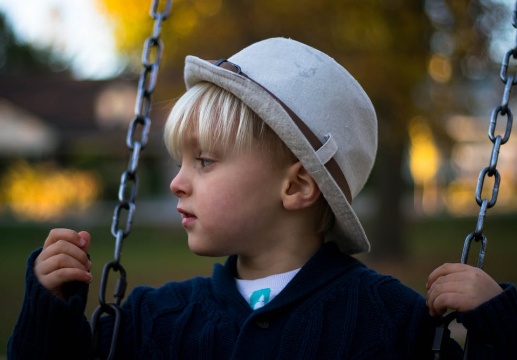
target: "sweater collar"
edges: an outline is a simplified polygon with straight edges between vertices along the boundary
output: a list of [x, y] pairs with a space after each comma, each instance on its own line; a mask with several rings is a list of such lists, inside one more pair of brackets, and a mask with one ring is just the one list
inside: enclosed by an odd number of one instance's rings
[[327, 242], [314, 254], [293, 279], [271, 304], [270, 310], [277, 309], [301, 298], [309, 296], [332, 281], [336, 278], [353, 268], [362, 265], [359, 261], [345, 254], [341, 253], [336, 243], [332, 242]]
[[[263, 312], [273, 310], [284, 306], [296, 300], [309, 295], [349, 270], [358, 266], [363, 266], [361, 262], [351, 257], [340, 252], [336, 244], [332, 242], [327, 242], [313, 255], [286, 287], [273, 301], [262, 308], [255, 311], [255, 313]], [[227, 260], [224, 266], [216, 264], [212, 278], [212, 285], [217, 297], [221, 297], [230, 302], [231, 306], [242, 307], [248, 310], [246, 313], [252, 312], [250, 307], [239, 293], [235, 284], [237, 256], [230, 256]]]

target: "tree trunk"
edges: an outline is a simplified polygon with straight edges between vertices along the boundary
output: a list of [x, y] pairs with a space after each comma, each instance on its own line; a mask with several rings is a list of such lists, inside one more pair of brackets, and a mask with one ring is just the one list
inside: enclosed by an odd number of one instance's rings
[[400, 133], [405, 133], [405, 129], [393, 125], [396, 121], [390, 124], [379, 118], [380, 149], [372, 176], [373, 187], [377, 206], [374, 213], [369, 236], [372, 246], [371, 257], [377, 260], [401, 260], [406, 254], [406, 241], [405, 220], [402, 207], [405, 190], [405, 185], [401, 177], [401, 171], [403, 162], [405, 145], [405, 137]]

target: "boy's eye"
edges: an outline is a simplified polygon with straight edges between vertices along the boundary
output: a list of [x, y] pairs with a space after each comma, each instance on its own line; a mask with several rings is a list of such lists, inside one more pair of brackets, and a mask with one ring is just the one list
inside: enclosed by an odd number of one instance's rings
[[201, 157], [199, 157], [195, 159], [198, 161], [199, 161], [202, 167], [206, 167], [214, 163], [216, 161], [207, 158]]

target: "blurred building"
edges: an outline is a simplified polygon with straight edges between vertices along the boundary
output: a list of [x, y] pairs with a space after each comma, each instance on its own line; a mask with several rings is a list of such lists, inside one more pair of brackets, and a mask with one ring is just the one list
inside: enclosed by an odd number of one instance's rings
[[[134, 117], [134, 107], [136, 95], [136, 81], [119, 79], [102, 81], [77, 81], [66, 77], [54, 76], [17, 76], [0, 75], [0, 217], [14, 213], [14, 217], [38, 221], [56, 220], [65, 215], [69, 215], [72, 207], [75, 211], [108, 202], [111, 207], [116, 197], [121, 174], [127, 165], [130, 152], [125, 145], [128, 125]], [[142, 191], [144, 199], [167, 189], [163, 165], [165, 154], [161, 139], [161, 130], [168, 109], [156, 107], [151, 113], [152, 124], [149, 142], [142, 154], [141, 172], [146, 180]]]
[[[43, 142], [37, 147], [45, 153], [58, 151], [66, 153], [76, 151], [79, 146], [83, 147], [81, 151], [86, 151], [85, 146], [91, 151], [100, 151], [109, 153], [120, 150], [116, 145], [121, 143], [119, 134], [133, 118], [136, 93], [134, 81], [113, 80], [107, 81], [77, 81], [63, 77], [8, 76], [4, 75], [0, 78], [0, 101], [3, 106], [0, 110], [0, 125], [11, 126], [10, 130], [17, 131], [17, 141], [12, 144], [15, 133], [12, 133], [11, 141], [5, 140], [3, 135], [0, 141], [1, 156], [11, 156], [16, 154], [39, 155], [31, 152], [25, 143], [26, 137], [39, 135], [38, 139]], [[27, 132], [27, 126], [34, 130], [34, 134]]]

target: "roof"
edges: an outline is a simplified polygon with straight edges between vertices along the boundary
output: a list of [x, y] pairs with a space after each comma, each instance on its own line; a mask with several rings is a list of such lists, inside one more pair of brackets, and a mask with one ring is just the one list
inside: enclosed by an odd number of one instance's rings
[[[20, 76], [1, 74], [0, 79], [0, 99], [5, 100], [20, 113], [30, 114], [33, 119], [38, 119], [38, 126], [48, 127], [48, 131], [56, 131], [60, 140], [61, 150], [68, 144], [78, 141], [84, 142], [92, 140], [104, 150], [119, 147], [125, 150], [125, 138], [127, 130], [127, 126], [134, 116], [134, 107], [136, 96], [136, 79], [119, 79], [99, 81], [79, 81], [58, 75], [45, 76], [41, 75]], [[151, 114], [153, 121], [151, 137], [157, 137], [162, 128], [161, 124], [165, 117], [165, 109], [159, 109]], [[7, 124], [7, 119], [0, 114], [0, 123]], [[161, 125], [156, 126], [156, 122]]]

